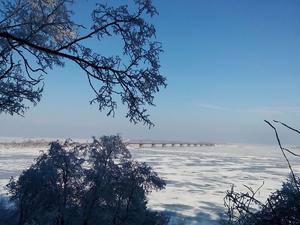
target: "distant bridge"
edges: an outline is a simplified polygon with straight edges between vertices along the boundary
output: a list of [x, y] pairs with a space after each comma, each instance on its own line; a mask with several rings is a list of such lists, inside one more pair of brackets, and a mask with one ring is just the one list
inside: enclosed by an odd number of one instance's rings
[[209, 146], [215, 146], [215, 144], [214, 143], [204, 142], [191, 142], [173, 141], [126, 141], [127, 146], [137, 146], [142, 148], [143, 147], [192, 147]]
[[[124, 140], [124, 141], [127, 146], [138, 147], [140, 148], [145, 147], [190, 147], [211, 146], [215, 146], [215, 144], [214, 143], [204, 142], [194, 142], [174, 141], [164, 141], [134, 140]], [[13, 141], [1, 141], [0, 139], [0, 148], [1, 146], [8, 147], [45, 147], [49, 145], [49, 143], [53, 140], [35, 139], [31, 139], [33, 140], [27, 139], [29, 140]], [[79, 143], [84, 143], [85, 141], [80, 140]]]

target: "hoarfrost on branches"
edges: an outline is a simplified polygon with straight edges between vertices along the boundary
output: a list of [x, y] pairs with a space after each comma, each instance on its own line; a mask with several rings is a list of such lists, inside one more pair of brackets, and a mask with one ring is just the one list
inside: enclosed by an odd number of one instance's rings
[[92, 225], [96, 224], [113, 225], [153, 225], [168, 225], [169, 217], [163, 212], [153, 211], [148, 208], [147, 196], [151, 191], [164, 189], [166, 184], [150, 166], [133, 160], [128, 149], [119, 136], [105, 136], [98, 139], [94, 139], [92, 143], [81, 144], [69, 140], [62, 144], [58, 142], [51, 143], [48, 151], [42, 153], [31, 166], [27, 169], [16, 179], [12, 178], [7, 186], [10, 201], [15, 207], [8, 208], [0, 204], [0, 224], [19, 225], [64, 225], [68, 224], [77, 225]]
[[[106, 110], [108, 115], [114, 115], [118, 97], [128, 109], [126, 116], [132, 123], [142, 122], [150, 126], [153, 125], [146, 110], [146, 105], [154, 105], [153, 101], [154, 95], [162, 87], [166, 86], [165, 79], [160, 73], [159, 55], [161, 51], [161, 44], [155, 40], [155, 27], [146, 20], [158, 13], [150, 0], [135, 0], [132, 8], [127, 5], [113, 7], [98, 3], [91, 13], [91, 24], [90, 28], [72, 21], [74, 17], [71, 8], [75, 1], [69, 0], [13, 0], [0, 2], [0, 112], [23, 115], [27, 108], [29, 102], [35, 104], [40, 101], [43, 89], [43, 75], [56, 66], [64, 66], [64, 61], [70, 61], [76, 64], [87, 77], [88, 83], [96, 96], [89, 102], [98, 104], [100, 111]], [[97, 48], [86, 45], [86, 40], [95, 39], [100, 46], [102, 40], [118, 37], [122, 44], [123, 51], [118, 55], [103, 55]]]

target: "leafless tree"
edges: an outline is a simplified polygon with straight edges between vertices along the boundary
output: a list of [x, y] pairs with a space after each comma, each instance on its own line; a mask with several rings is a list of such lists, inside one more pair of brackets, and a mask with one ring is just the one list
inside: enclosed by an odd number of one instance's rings
[[[166, 86], [165, 78], [160, 74], [159, 54], [161, 53], [161, 44], [155, 40], [155, 27], [147, 21], [158, 12], [150, 0], [133, 0], [132, 4], [115, 7], [111, 7], [105, 4], [97, 3], [91, 13], [91, 23], [88, 29], [84, 24], [73, 21], [72, 5], [76, 3], [72, 0], [5, 0], [0, 2], [0, 113], [18, 114], [23, 115], [27, 108], [29, 103], [39, 103], [43, 89], [43, 76], [56, 66], [63, 66], [66, 61], [70, 61], [77, 65], [87, 77], [87, 81], [96, 96], [89, 102], [98, 104], [100, 111], [105, 110], [108, 115], [114, 115], [118, 99], [129, 108], [126, 115], [132, 123], [142, 122], [149, 126], [153, 125], [146, 110], [146, 105], [154, 105], [153, 101], [154, 95], [162, 87]], [[107, 56], [102, 54], [99, 49], [87, 45], [87, 40], [96, 41], [100, 46], [102, 41], [110, 38], [115, 40], [116, 36], [124, 48], [120, 54]]]

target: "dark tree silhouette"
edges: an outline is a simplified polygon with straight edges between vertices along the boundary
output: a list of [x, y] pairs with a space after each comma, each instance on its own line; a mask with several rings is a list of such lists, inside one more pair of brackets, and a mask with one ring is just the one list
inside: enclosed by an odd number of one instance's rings
[[[70, 61], [76, 64], [87, 77], [87, 81], [96, 95], [89, 103], [97, 103], [100, 111], [107, 110], [107, 115], [114, 114], [117, 103], [117, 95], [128, 108], [127, 116], [132, 123], [143, 122], [149, 126], [153, 125], [148, 116], [146, 109], [146, 105], [154, 105], [153, 96], [161, 86], [166, 86], [165, 79], [160, 73], [159, 55], [161, 51], [161, 44], [155, 40], [155, 27], [146, 20], [158, 13], [150, 0], [134, 0], [132, 5], [128, 6], [110, 7], [102, 3], [97, 4], [91, 14], [91, 21], [90, 28], [73, 20], [72, 11], [73, 0], [5, 0], [0, 2], [0, 112], [23, 115], [30, 101], [35, 105], [40, 100], [43, 89], [43, 74], [57, 66], [63, 66], [65, 61]], [[87, 46], [87, 40], [96, 40], [100, 47], [104, 39], [115, 39], [117, 36], [123, 45], [123, 51], [118, 55], [104, 56], [100, 50]]]
[[17, 180], [11, 179], [7, 187], [12, 203], [16, 206], [10, 209], [0, 206], [0, 215], [5, 214], [7, 215], [0, 219], [0, 225], [4, 221], [10, 221], [14, 225], [94, 225], [98, 224], [109, 225], [164, 225], [168, 223], [168, 217], [162, 213], [149, 210], [147, 206], [147, 194], [154, 190], [159, 190], [165, 188], [165, 183], [147, 164], [133, 161], [129, 152], [118, 136], [107, 136], [100, 139], [95, 139], [89, 144], [80, 144], [68, 141], [63, 145], [57, 142], [52, 143], [48, 151], [37, 158], [36, 162], [28, 169], [24, 171]]

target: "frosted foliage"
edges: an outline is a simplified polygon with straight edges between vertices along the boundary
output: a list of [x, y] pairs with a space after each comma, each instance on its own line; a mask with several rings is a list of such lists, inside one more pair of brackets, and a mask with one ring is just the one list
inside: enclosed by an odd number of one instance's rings
[[[146, 21], [143, 17], [148, 19], [157, 13], [150, 0], [134, 0], [134, 8], [126, 5], [111, 7], [101, 4], [96, 4], [91, 14], [90, 25], [78, 24], [71, 18], [79, 18], [70, 10], [73, 0], [16, 0], [12, 1], [1, 1], [0, 6], [0, 84], [2, 88], [0, 92], [0, 113], [23, 114], [27, 108], [29, 102], [35, 104], [40, 100], [43, 89], [43, 75], [55, 66], [63, 66], [66, 60], [74, 62], [88, 78], [88, 83], [96, 96], [90, 102], [98, 104], [99, 110], [105, 110], [109, 116], [114, 114], [117, 103], [117, 99], [129, 109], [126, 115], [132, 123], [143, 122], [148, 125], [152, 125], [146, 110], [146, 105], [153, 105], [154, 94], [159, 91], [160, 86], [165, 86], [165, 79], [160, 73], [159, 55], [161, 51], [161, 44], [155, 40], [155, 27]], [[122, 43], [123, 47], [119, 54], [105, 56], [100, 53], [97, 48], [85, 45], [87, 40], [93, 39], [101, 45], [104, 39], [110, 39]]]
[[134, 161], [125, 145], [118, 136], [106, 136], [94, 140], [90, 143], [80, 144], [69, 140], [63, 144], [56, 142], [51, 143], [48, 151], [42, 153], [28, 169], [24, 170], [17, 179], [10, 179], [7, 189], [9, 194], [9, 198], [15, 207], [11, 210], [2, 210], [0, 201], [0, 224], [13, 225], [92, 225], [100, 224], [107, 225], [167, 225], [168, 217], [163, 213], [150, 210], [147, 206], [147, 195], [155, 190], [162, 190], [165, 186], [165, 182], [147, 164]]

